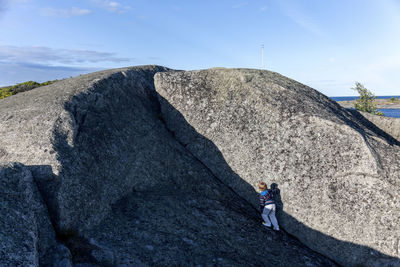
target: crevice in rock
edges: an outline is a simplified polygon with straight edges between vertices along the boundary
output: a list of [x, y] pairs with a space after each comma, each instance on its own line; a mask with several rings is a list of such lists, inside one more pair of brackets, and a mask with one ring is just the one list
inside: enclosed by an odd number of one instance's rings
[[85, 263], [94, 264], [107, 267], [113, 265], [106, 262], [100, 262], [91, 255], [94, 250], [100, 250], [102, 249], [92, 244], [86, 239], [79, 235], [78, 231], [71, 229], [60, 231], [57, 226], [56, 217], [49, 209], [49, 205], [53, 205], [49, 201], [49, 199], [45, 197], [45, 193], [41, 189], [42, 184], [38, 180], [35, 176], [33, 180], [37, 187], [40, 195], [43, 201], [43, 203], [47, 211], [51, 225], [55, 233], [56, 241], [64, 245], [70, 252], [72, 256], [72, 264], [81, 263]]
[[85, 123], [87, 113], [82, 114], [79, 118], [78, 113], [78, 107], [75, 105], [71, 110], [70, 115], [71, 113], [71, 118], [73, 122], [75, 125], [74, 137], [73, 140], [76, 141], [80, 135], [82, 131], [83, 124]]
[[57, 226], [58, 215], [57, 212], [58, 207], [53, 198], [46, 192], [56, 190], [57, 184], [55, 176], [47, 166], [28, 166], [32, 174], [34, 182], [37, 188], [43, 204], [47, 212], [51, 226], [55, 234], [55, 238], [58, 243], [64, 245], [70, 252], [72, 256], [72, 264], [80, 263], [93, 264], [106, 267], [114, 265], [106, 262], [99, 262], [96, 258], [92, 256], [92, 252], [96, 250], [100, 250], [102, 249], [92, 244], [86, 239], [84, 237], [80, 236], [78, 231], [73, 229], [60, 230]]
[[100, 250], [102, 249], [92, 244], [86, 239], [80, 236], [77, 231], [71, 230], [65, 230], [65, 231], [57, 233], [57, 237], [59, 241], [63, 243], [70, 250], [72, 257], [72, 262], [75, 264], [80, 263], [91, 264], [95, 264], [107, 267], [112, 265], [108, 263], [100, 262], [94, 257], [92, 256], [92, 252], [96, 250]]

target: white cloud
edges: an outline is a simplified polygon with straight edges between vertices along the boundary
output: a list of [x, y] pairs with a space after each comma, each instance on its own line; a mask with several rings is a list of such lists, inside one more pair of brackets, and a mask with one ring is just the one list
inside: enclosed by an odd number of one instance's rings
[[11, 7], [15, 6], [18, 8], [25, 7], [25, 8], [34, 0], [0, 0], [0, 16], [7, 12]]
[[0, 3], [13, 4], [26, 4], [32, 2], [32, 0], [2, 0], [4, 1], [0, 1]]
[[97, 71], [104, 68], [73, 67], [57, 66], [51, 66], [38, 64], [24, 63], [4, 63], [0, 61], [0, 73], [3, 73], [0, 76], [0, 86], [6, 86], [30, 80], [41, 82], [50, 80], [66, 78], [92, 72]]
[[241, 2], [239, 3], [238, 3], [232, 6], [233, 9], [236, 9], [244, 7], [244, 6], [248, 5], [248, 2]]
[[58, 9], [50, 7], [46, 8], [42, 8], [41, 10], [41, 14], [45, 16], [57, 17], [68, 18], [75, 16], [81, 16], [86, 15], [91, 13], [91, 11], [87, 9], [82, 9], [75, 7], [74, 7], [67, 9]]
[[0, 79], [0, 85], [9, 85], [28, 80], [43, 81], [59, 78], [64, 78], [111, 67], [115, 67], [115, 63], [128, 62], [134, 60], [130, 58], [124, 58], [118, 57], [113, 53], [88, 50], [56, 49], [47, 47], [34, 47], [29, 46], [21, 47], [5, 45], [0, 45]]
[[22, 63], [20, 62], [39, 64], [62, 65], [80, 65], [83, 63], [96, 63], [111, 62], [113, 63], [128, 62], [133, 59], [117, 57], [114, 53], [86, 50], [57, 49], [46, 47], [39, 47], [31, 46], [21, 47], [4, 45], [0, 45], [0, 62], [17, 63]]
[[28, 3], [33, 1], [31, 0], [8, 0], [8, 2], [13, 3]]
[[98, 6], [110, 12], [117, 13], [122, 13], [126, 12], [131, 9], [132, 9], [130, 6], [122, 5], [120, 2], [107, 0], [92, 0], [90, 1], [94, 3]]

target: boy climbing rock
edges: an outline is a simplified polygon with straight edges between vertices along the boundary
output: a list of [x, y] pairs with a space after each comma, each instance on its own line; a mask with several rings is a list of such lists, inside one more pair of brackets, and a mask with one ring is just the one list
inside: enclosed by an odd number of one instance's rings
[[260, 193], [259, 199], [260, 201], [260, 209], [261, 215], [264, 221], [263, 224], [264, 226], [269, 227], [273, 226], [273, 230], [279, 231], [279, 226], [275, 215], [276, 209], [275, 201], [271, 190], [268, 190], [267, 185], [265, 182], [260, 182], [259, 181], [258, 186]]

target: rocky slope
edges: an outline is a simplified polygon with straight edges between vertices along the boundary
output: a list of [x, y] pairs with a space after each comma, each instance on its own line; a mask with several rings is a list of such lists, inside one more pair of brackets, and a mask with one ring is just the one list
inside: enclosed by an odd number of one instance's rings
[[400, 149], [399, 142], [373, 125], [358, 114], [348, 111], [315, 90], [278, 74], [266, 71], [238, 69], [211, 69], [201, 71], [157, 73], [155, 77], [156, 89], [160, 96], [162, 115], [168, 127], [183, 146], [205, 165], [224, 183], [253, 205], [257, 206], [254, 189], [259, 179], [280, 185], [283, 210], [279, 217], [282, 226], [309, 247], [346, 266], [400, 266]]
[[[1, 208], [0, 252], [2, 264], [15, 265], [46, 266], [51, 263], [57, 266], [122, 266], [183, 265], [220, 266], [336, 266], [333, 262], [313, 251], [284, 233], [275, 233], [262, 227], [258, 213], [251, 204], [256, 196], [252, 185], [236, 176], [234, 185], [181, 140], [175, 129], [166, 127], [164, 120], [171, 121], [168, 114], [162, 113], [153, 78], [155, 73], [171, 71], [163, 67], [145, 66], [104, 71], [65, 80], [0, 100], [0, 159], [0, 179], [4, 193]], [[221, 168], [227, 170], [227, 163], [220, 160]], [[217, 156], [222, 154], [214, 147]]]
[[389, 134], [400, 142], [400, 118], [396, 118], [379, 116], [364, 112], [361, 112], [363, 116], [374, 124], [382, 130]]

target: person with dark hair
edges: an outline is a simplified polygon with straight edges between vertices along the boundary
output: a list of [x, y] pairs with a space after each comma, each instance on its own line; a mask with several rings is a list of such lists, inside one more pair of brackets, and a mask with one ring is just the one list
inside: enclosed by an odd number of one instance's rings
[[273, 190], [268, 190], [267, 185], [265, 182], [260, 182], [259, 181], [258, 186], [260, 193], [259, 199], [260, 201], [260, 209], [261, 215], [263, 219], [264, 220], [263, 225], [267, 227], [272, 227], [273, 225], [273, 230], [277, 231], [281, 230], [279, 228], [278, 222], [276, 218], [275, 211], [276, 213], [276, 207], [274, 198], [273, 194]]

